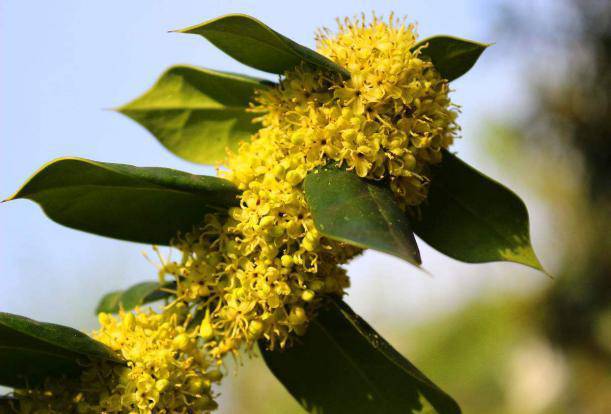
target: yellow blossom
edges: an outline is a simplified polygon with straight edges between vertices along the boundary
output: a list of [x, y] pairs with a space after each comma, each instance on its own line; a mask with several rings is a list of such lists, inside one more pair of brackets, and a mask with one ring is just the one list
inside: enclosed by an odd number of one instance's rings
[[[227, 170], [220, 173], [243, 191], [239, 208], [231, 208], [227, 219], [210, 214], [200, 229], [179, 239], [174, 245], [184, 253], [180, 261], [167, 264], [165, 271], [177, 278], [177, 296], [184, 301], [199, 301], [206, 314], [199, 334], [209, 340], [206, 345], [217, 358], [244, 345], [251, 346], [257, 338], [265, 338], [271, 347], [287, 345], [292, 333], [303, 334], [310, 319], [327, 295], [342, 295], [349, 282], [341, 266], [360, 252], [356, 248], [323, 238], [316, 229], [301, 187], [305, 176], [315, 168], [333, 162], [367, 179], [386, 180], [403, 209], [418, 205], [426, 197], [428, 165], [440, 161], [442, 150], [451, 144], [458, 130], [455, 122], [457, 111], [450, 101], [448, 84], [427, 60], [421, 59], [413, 26], [392, 18], [385, 22], [375, 16], [370, 24], [359, 19], [340, 22], [337, 35], [325, 30], [318, 35], [318, 51], [349, 70], [350, 79], [300, 66], [286, 73], [277, 87], [259, 91], [251, 110], [260, 114], [261, 129], [248, 141], [242, 142], [237, 152], [228, 154]], [[215, 257], [214, 264], [206, 260], [211, 253]]]
[[104, 343], [119, 353], [128, 361], [127, 367], [115, 366], [108, 363], [98, 363], [85, 370], [77, 383], [60, 384], [51, 382], [42, 390], [17, 391], [21, 414], [66, 413], [150, 414], [205, 413], [217, 408], [209, 387], [203, 384], [219, 381], [222, 374], [216, 369], [212, 369], [211, 362], [206, 353], [196, 347], [197, 332], [189, 329], [190, 316], [182, 317], [174, 312], [138, 312], [134, 314], [122, 312], [117, 319], [105, 313], [99, 315], [101, 329], [93, 334], [94, 338]]
[[385, 21], [374, 16], [369, 24], [363, 19], [343, 20], [336, 35], [325, 29], [317, 35], [318, 52], [349, 70], [350, 78], [301, 66], [285, 73], [277, 86], [259, 91], [250, 108], [262, 127], [234, 153], [228, 153], [226, 170], [219, 173], [242, 190], [239, 207], [230, 208], [227, 215], [208, 214], [199, 228], [176, 239], [173, 246], [181, 252], [181, 259], [162, 263], [161, 278], [169, 276], [176, 281], [176, 300], [160, 312], [121, 312], [118, 318], [105, 314], [100, 314], [101, 329], [92, 335], [129, 360], [126, 368], [97, 363], [86, 369], [74, 388], [48, 383], [43, 390], [16, 391], [22, 413], [84, 413], [133, 414], [204, 413], [216, 408], [210, 384], [220, 381], [222, 374], [215, 366], [228, 353], [236, 354], [244, 344], [248, 350], [257, 340], [264, 339], [270, 348], [287, 346], [296, 334], [302, 336], [326, 297], [343, 295], [350, 282], [342, 265], [360, 253], [360, 249], [322, 237], [316, 229], [302, 189], [303, 179], [314, 169], [333, 162], [363, 178], [387, 182], [401, 208], [409, 209], [426, 199], [430, 165], [441, 161], [442, 150], [449, 147], [459, 130], [456, 120], [459, 111], [449, 100], [449, 87], [430, 62], [422, 58], [413, 26], [392, 17]]

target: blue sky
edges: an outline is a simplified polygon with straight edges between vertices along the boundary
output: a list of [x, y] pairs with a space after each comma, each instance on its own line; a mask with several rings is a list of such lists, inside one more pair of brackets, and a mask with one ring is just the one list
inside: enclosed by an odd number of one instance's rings
[[[310, 1], [306, 2], [246, 1], [153, 1], [149, 0], [61, 1], [3, 0], [0, 5], [0, 196], [7, 197], [38, 167], [53, 158], [66, 155], [145, 166], [165, 166], [203, 174], [213, 174], [213, 170], [179, 160], [162, 148], [143, 128], [107, 108], [117, 107], [144, 92], [164, 69], [173, 64], [186, 63], [212, 68], [261, 75], [229, 58], [201, 38], [166, 32], [231, 12], [249, 13], [287, 36], [307, 46], [313, 46], [313, 33], [318, 26], [334, 27], [334, 18], [373, 10], [382, 15], [392, 11], [418, 23], [421, 37], [443, 33], [486, 42], [495, 41], [489, 30], [496, 17], [492, 2], [482, 1]], [[96, 326], [93, 310], [102, 293], [155, 277], [155, 268], [142, 257], [141, 252], [152, 253], [148, 246], [107, 239], [67, 229], [48, 220], [34, 203], [23, 200], [0, 205], [0, 268], [4, 286], [0, 291], [0, 310], [67, 324], [86, 330]], [[454, 306], [481, 289], [522, 289], [541, 277], [536, 273], [510, 264], [471, 266], [449, 260], [423, 246], [423, 256], [432, 277], [384, 255], [370, 253], [351, 266], [354, 287], [348, 301], [373, 322], [383, 323], [384, 319], [402, 309], [416, 319], [419, 315]], [[469, 74], [453, 83], [455, 101], [462, 105], [463, 138], [455, 147], [461, 156], [498, 178], [504, 178], [478, 150], [482, 121], [525, 104], [518, 67], [503, 59], [506, 45], [497, 42]], [[545, 213], [536, 211], [533, 217], [535, 247], [545, 238], [537, 235], [545, 224]], [[524, 186], [515, 188], [528, 202], [535, 202]], [[512, 280], [505, 279], [506, 269], [513, 272]], [[377, 299], [381, 296], [385, 297], [383, 308]]]

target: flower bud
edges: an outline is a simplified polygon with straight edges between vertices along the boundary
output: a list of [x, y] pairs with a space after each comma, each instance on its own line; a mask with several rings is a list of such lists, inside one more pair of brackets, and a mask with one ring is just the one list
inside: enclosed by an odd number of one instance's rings
[[315, 292], [313, 290], [307, 289], [303, 291], [301, 297], [305, 302], [309, 302], [313, 300], [315, 296]]
[[259, 221], [259, 225], [263, 228], [265, 228], [269, 227], [274, 224], [275, 220], [276, 219], [272, 216], [265, 216]]
[[182, 351], [186, 350], [189, 346], [191, 341], [190, 340], [189, 336], [185, 333], [181, 333], [174, 338], [172, 342], [173, 347], [177, 349]]
[[307, 320], [307, 316], [305, 311], [303, 308], [299, 306], [294, 306], [296, 307], [293, 307], [289, 315], [289, 322], [293, 325], [300, 325], [306, 322]]
[[286, 267], [290, 267], [293, 263], [293, 259], [291, 255], [283, 255], [281, 258], [281, 262], [282, 266]]
[[135, 319], [134, 315], [130, 312], [128, 313], [126, 313], [123, 318], [123, 324], [126, 329], [131, 330], [134, 328], [135, 324]]
[[161, 379], [155, 382], [155, 389], [159, 392], [161, 393], [162, 392], [168, 387], [170, 383], [169, 382], [167, 379]]
[[199, 377], [191, 377], [188, 382], [187, 387], [189, 391], [190, 392], [194, 394], [198, 394], [204, 391], [206, 391], [210, 389], [210, 382]]
[[258, 320], [254, 320], [250, 322], [248, 329], [249, 332], [252, 336], [257, 337], [260, 335], [263, 330], [264, 326], [262, 322]]
[[103, 313], [99, 313], [98, 318], [98, 320], [101, 326], [105, 326], [113, 322], [113, 318], [110, 314], [102, 312]]
[[221, 371], [217, 369], [218, 370], [212, 370], [206, 373], [206, 376], [210, 381], [215, 382], [220, 382], [223, 377], [223, 375]]
[[303, 179], [303, 175], [299, 173], [299, 172], [295, 170], [290, 170], [286, 175], [286, 179], [290, 184], [294, 186], [300, 183]]
[[212, 338], [214, 335], [214, 329], [211, 323], [210, 318], [209, 310], [206, 310], [206, 315], [202, 321], [201, 326], [200, 324], [199, 334], [204, 340], [208, 340]]

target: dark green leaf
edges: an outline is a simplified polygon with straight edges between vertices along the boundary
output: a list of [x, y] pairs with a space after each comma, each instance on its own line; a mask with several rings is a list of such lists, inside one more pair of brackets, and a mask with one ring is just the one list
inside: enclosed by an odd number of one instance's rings
[[264, 341], [259, 344], [264, 359], [270, 369], [293, 396], [307, 411], [326, 414], [345, 413], [396, 413], [435, 412], [442, 414], [460, 413], [460, 409], [454, 400], [435, 385], [358, 316], [344, 303], [338, 300], [330, 303], [311, 324], [306, 334], [289, 350], [266, 351]]
[[171, 296], [171, 294], [163, 289], [168, 289], [175, 288], [175, 284], [170, 283], [160, 287], [159, 283], [155, 282], [141, 282], [125, 290], [111, 292], [105, 295], [101, 300], [96, 309], [96, 313], [116, 313], [122, 308], [126, 311], [141, 305], [157, 301]]
[[408, 219], [396, 203], [389, 189], [374, 182], [359, 178], [355, 173], [335, 168], [326, 168], [310, 172], [304, 182], [304, 190], [307, 202], [313, 216], [316, 227], [324, 236], [360, 247], [373, 249], [396, 256], [416, 265], [421, 263], [419, 251]]
[[421, 56], [430, 59], [437, 70], [446, 80], [451, 81], [463, 75], [474, 66], [479, 57], [489, 45], [449, 36], [435, 36], [423, 40], [419, 42], [412, 48], [413, 50], [424, 45], [428, 45], [421, 49]]
[[428, 198], [421, 207], [421, 220], [414, 220], [413, 223], [416, 234], [434, 248], [451, 257], [465, 262], [474, 263], [497, 261], [510, 261], [523, 264], [543, 271], [530, 243], [528, 213], [526, 207], [519, 197], [502, 185], [492, 180], [466, 164], [449, 152], [444, 152], [443, 161], [434, 170]]
[[238, 206], [237, 196], [239, 192], [231, 182], [216, 177], [200, 176], [169, 169], [149, 167], [143, 168], [120, 164], [103, 163], [77, 158], [63, 158], [48, 163], [38, 171], [9, 199], [28, 198], [38, 203], [52, 220], [69, 227], [109, 237], [153, 244], [167, 244], [180, 231], [188, 231], [203, 220], [206, 213], [226, 211], [229, 206]]
[[325, 57], [310, 49], [299, 44], [276, 32], [261, 22], [249, 16], [241, 14], [230, 14], [190, 27], [176, 31], [182, 33], [197, 34], [203, 36], [217, 47], [240, 62], [257, 69], [268, 72], [280, 74], [299, 66], [302, 62], [314, 68], [339, 73], [349, 78], [349, 73], [343, 68]]
[[261, 127], [253, 122], [254, 114], [246, 111], [256, 90], [267, 87], [269, 83], [260, 79], [186, 66], [175, 66], [166, 71], [152, 88], [143, 95], [118, 110], [146, 128], [169, 150], [175, 154], [190, 161], [206, 164], [221, 161], [225, 158], [227, 147], [235, 151], [240, 140], [247, 139]]
[[76, 375], [82, 370], [85, 363], [89, 360], [103, 360], [118, 363], [125, 362], [103, 344], [72, 328], [54, 324], [38, 322], [24, 317], [7, 313], [0, 313], [0, 368], [0, 384], [18, 388], [37, 385], [42, 383], [46, 377]]

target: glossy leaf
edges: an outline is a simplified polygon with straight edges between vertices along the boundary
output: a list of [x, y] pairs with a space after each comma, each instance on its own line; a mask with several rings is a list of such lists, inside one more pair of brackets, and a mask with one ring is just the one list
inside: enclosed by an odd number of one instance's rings
[[317, 69], [339, 73], [349, 78], [349, 73], [343, 68], [317, 52], [301, 45], [278, 33], [253, 17], [241, 14], [230, 14], [193, 26], [180, 30], [176, 32], [201, 35], [227, 54], [244, 64], [263, 71], [280, 74], [293, 69], [303, 63]]
[[538, 269], [543, 270], [530, 243], [528, 211], [520, 198], [508, 189], [477, 171], [449, 152], [444, 152], [443, 161], [434, 169], [428, 198], [421, 207], [421, 219], [412, 221], [417, 235], [434, 248], [451, 257], [465, 262], [474, 263], [497, 261], [510, 261], [523, 264]]
[[180, 231], [188, 231], [201, 222], [206, 213], [225, 211], [228, 207], [237, 205], [238, 189], [228, 181], [216, 177], [200, 176], [170, 169], [147, 167], [142, 168], [120, 164], [103, 163], [77, 158], [61, 158], [46, 164], [38, 171], [9, 199], [27, 198], [38, 203], [52, 220], [69, 227], [109, 237], [152, 244], [167, 244]]
[[225, 158], [227, 148], [236, 150], [239, 142], [248, 138], [261, 127], [252, 122], [256, 115], [246, 111], [257, 89], [266, 88], [269, 83], [260, 79], [186, 66], [174, 66], [164, 73], [152, 88], [140, 97], [117, 110], [143, 126], [153, 134], [163, 146], [178, 156], [193, 162], [207, 164], [218, 162]]
[[304, 182], [304, 192], [317, 229], [326, 237], [364, 248], [370, 248], [396, 256], [416, 265], [421, 263], [419, 251], [408, 219], [396, 203], [390, 190], [382, 185], [358, 177], [355, 173], [335, 168], [326, 168], [310, 172]]
[[76, 375], [81, 371], [88, 360], [103, 360], [118, 363], [125, 363], [114, 352], [101, 343], [74, 329], [56, 324], [38, 322], [25, 317], [6, 313], [0, 313], [0, 368], [0, 385], [15, 387], [33, 386], [41, 383], [47, 377]]
[[479, 57], [489, 45], [449, 36], [435, 36], [423, 40], [417, 43], [412, 49], [415, 49], [424, 45], [427, 45], [421, 49], [421, 56], [430, 59], [437, 70], [446, 80], [451, 81], [463, 75], [474, 66]]
[[400, 413], [435, 412], [441, 414], [451, 414], [460, 413], [460, 409], [454, 400], [435, 385], [358, 316], [343, 302], [336, 300], [321, 310], [317, 318], [311, 323], [306, 334], [297, 341], [291, 349], [268, 351], [262, 341], [259, 345], [264, 359], [270, 369], [297, 401], [309, 412], [331, 414], [340, 413]]
[[126, 311], [142, 305], [160, 300], [172, 295], [163, 289], [175, 287], [173, 284], [167, 284], [162, 287], [156, 282], [141, 282], [125, 290], [114, 291], [107, 294], [101, 299], [96, 309], [96, 313], [117, 313], [121, 308]]

